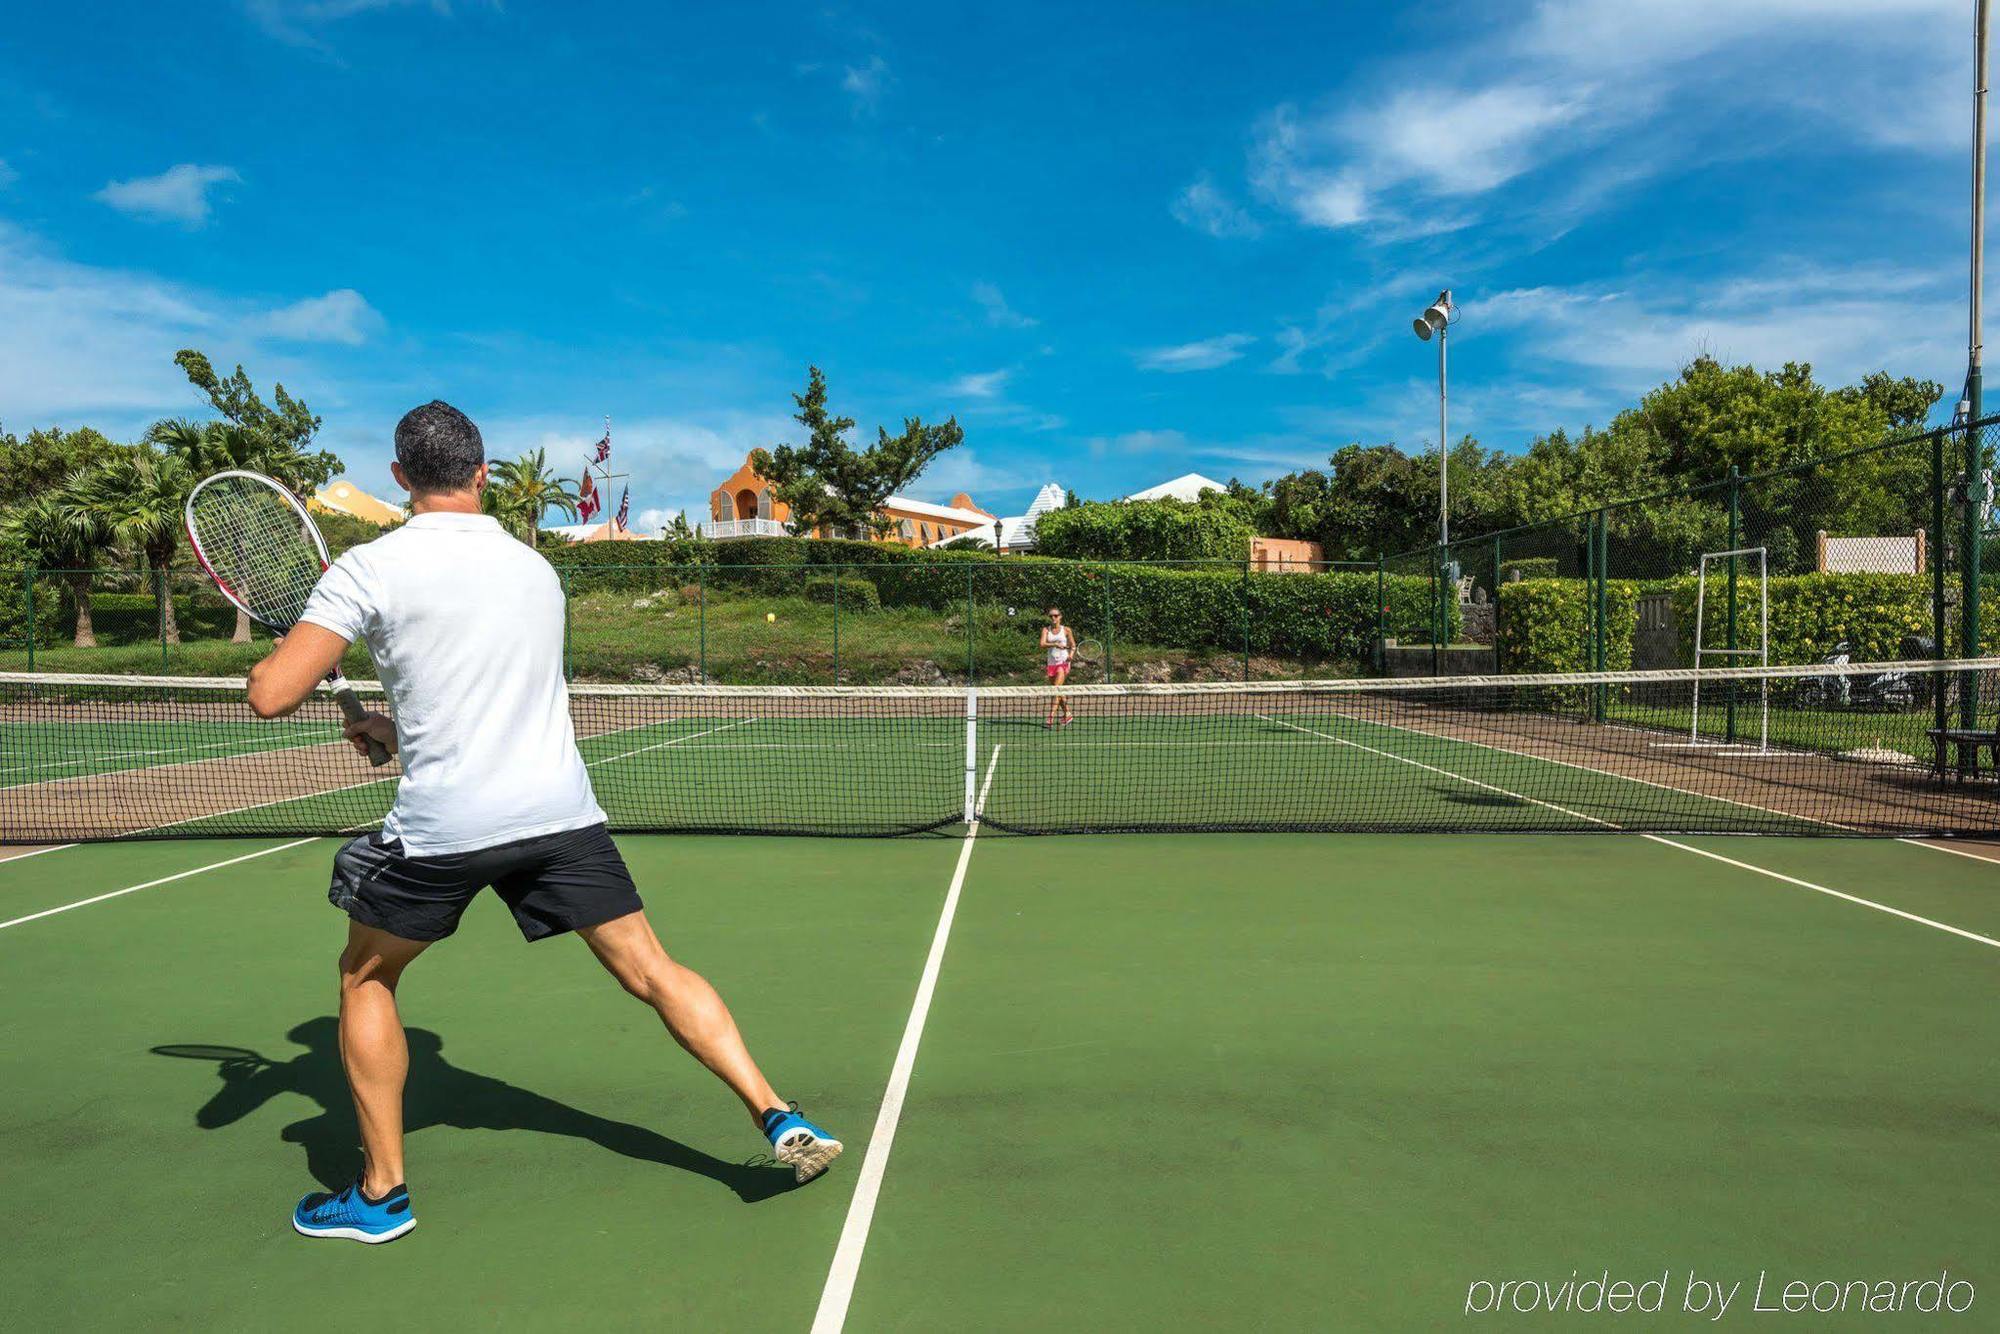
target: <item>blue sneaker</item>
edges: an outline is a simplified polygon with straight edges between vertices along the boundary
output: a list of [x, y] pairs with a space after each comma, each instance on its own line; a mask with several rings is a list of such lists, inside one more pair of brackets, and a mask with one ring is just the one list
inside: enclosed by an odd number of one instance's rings
[[762, 1115], [761, 1124], [779, 1162], [794, 1168], [796, 1182], [803, 1183], [822, 1173], [843, 1150], [843, 1144], [798, 1113], [796, 1102], [785, 1108], [771, 1108]]
[[398, 1184], [383, 1198], [371, 1201], [362, 1193], [358, 1181], [337, 1193], [315, 1192], [304, 1197], [294, 1211], [293, 1226], [298, 1233], [307, 1237], [348, 1239], [371, 1244], [390, 1242], [413, 1229], [416, 1223], [406, 1186]]

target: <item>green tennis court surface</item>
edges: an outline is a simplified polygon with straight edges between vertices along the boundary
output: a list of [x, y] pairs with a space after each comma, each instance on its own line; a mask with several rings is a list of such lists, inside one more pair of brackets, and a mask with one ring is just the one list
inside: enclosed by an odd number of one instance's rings
[[[739, 1111], [570, 940], [525, 947], [493, 902], [412, 969], [401, 992], [413, 1039], [409, 1148], [420, 1227], [389, 1248], [304, 1242], [286, 1222], [296, 1195], [351, 1168], [355, 1136], [329, 1028], [341, 921], [322, 896], [332, 839], [87, 844], [1, 864], [0, 1171], [17, 1224], [0, 1257], [0, 1288], [19, 1327], [267, 1329], [366, 1303], [416, 1327], [808, 1329], [848, 1236], [851, 1329], [1435, 1328], [1480, 1320], [1531, 1328], [1550, 1319], [1463, 1313], [1477, 1280], [1671, 1277], [1753, 1280], [1964, 1277], [1978, 1304], [1943, 1327], [1973, 1329], [2000, 1292], [1989, 1164], [1999, 1157], [2000, 865], [1894, 841], [1222, 834], [908, 841], [632, 836], [620, 839], [671, 950], [715, 979], [779, 1087], [844, 1136], [850, 1150], [826, 1178], [798, 1190], [756, 1161], [761, 1145]], [[870, 1141], [962, 852], [966, 870], [887, 1158]], [[1002, 740], [988, 808], [1050, 772], [1009, 766], [1014, 743]], [[1798, 1327], [1926, 1326], [1908, 1313], [1808, 1317]], [[874, 1149], [880, 1191], [862, 1229], [849, 1211]], [[1747, 868], [1760, 867], [1867, 901], [1836, 898]], [[1671, 1309], [1635, 1326], [1704, 1327]]]

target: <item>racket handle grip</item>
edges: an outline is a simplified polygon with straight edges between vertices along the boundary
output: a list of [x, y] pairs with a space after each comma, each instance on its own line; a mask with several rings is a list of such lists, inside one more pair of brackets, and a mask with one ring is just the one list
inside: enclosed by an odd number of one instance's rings
[[[344, 716], [350, 722], [357, 722], [367, 715], [353, 688], [343, 686], [335, 690], [334, 697]], [[390, 753], [382, 743], [373, 737], [365, 737], [368, 759], [372, 765], [379, 767], [387, 763]]]

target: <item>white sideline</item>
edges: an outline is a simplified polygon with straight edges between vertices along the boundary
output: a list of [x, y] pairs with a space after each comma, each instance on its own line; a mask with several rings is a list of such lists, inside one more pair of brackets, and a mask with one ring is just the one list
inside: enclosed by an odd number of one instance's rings
[[[1712, 852], [1660, 835], [1648, 833], [1640, 835], [1650, 841], [1820, 893], [1999, 949], [2000, 941], [1971, 931], [1855, 895]], [[1628, 832], [1618, 824], [1515, 792], [1403, 756], [1276, 719], [1267, 719], [1282, 725], [1348, 744], [1362, 750], [1477, 787], [1572, 816], [1610, 829]]]
[[317, 841], [314, 837], [299, 839], [220, 861], [9, 920], [0, 922], [0, 929], [8, 928], [193, 876]]
[[1995, 866], [2000, 866], [2000, 857], [1988, 857], [1937, 841], [1912, 838], [1898, 838], [1898, 842], [1921, 848], [1925, 848]]
[[1659, 835], [1645, 834], [1645, 838], [1658, 843], [1881, 912], [1995, 948], [2000, 948], [2000, 940], [1812, 882], [1731, 858]]
[[[856, 1183], [839, 1241], [812, 1325], [813, 1334], [837, 1334], [843, 1328], [905, 1098], [979, 826], [977, 818], [967, 829], [913, 1004]], [[1003, 743], [994, 745], [974, 813], [982, 815]]]

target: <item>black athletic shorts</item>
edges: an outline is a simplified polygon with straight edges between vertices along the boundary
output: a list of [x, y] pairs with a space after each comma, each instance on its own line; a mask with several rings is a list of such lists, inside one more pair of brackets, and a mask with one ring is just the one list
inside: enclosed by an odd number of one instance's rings
[[642, 903], [626, 867], [605, 826], [600, 824], [465, 852], [428, 857], [406, 856], [399, 841], [378, 832], [353, 839], [336, 854], [328, 899], [356, 921], [408, 940], [435, 941], [453, 934], [466, 908], [482, 889], [491, 886], [510, 909], [524, 937], [531, 941], [606, 922], [642, 909]]

